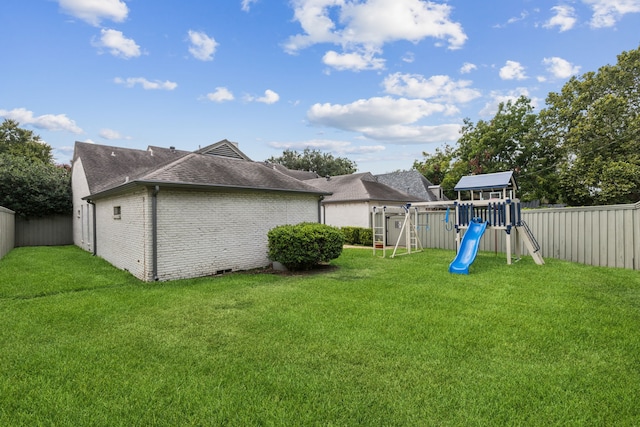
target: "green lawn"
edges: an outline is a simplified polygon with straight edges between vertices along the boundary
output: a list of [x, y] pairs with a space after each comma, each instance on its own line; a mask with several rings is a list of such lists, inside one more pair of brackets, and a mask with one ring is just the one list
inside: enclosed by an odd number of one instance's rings
[[392, 259], [375, 258], [367, 249], [347, 249], [334, 263], [339, 269], [315, 275], [233, 274], [221, 277], [146, 284], [75, 247], [17, 248], [0, 261], [0, 425], [113, 426], [168, 425], [398, 426], [437, 425], [640, 425], [640, 272], [598, 268], [549, 259], [539, 267], [528, 257], [508, 267], [503, 256], [480, 252], [468, 276], [448, 274], [447, 268], [454, 255], [451, 251], [432, 250]]

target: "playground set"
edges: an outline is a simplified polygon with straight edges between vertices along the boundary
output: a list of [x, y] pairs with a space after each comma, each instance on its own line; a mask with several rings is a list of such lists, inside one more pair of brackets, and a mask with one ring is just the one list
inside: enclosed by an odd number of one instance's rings
[[[487, 230], [505, 230], [507, 264], [512, 264], [512, 252], [515, 248], [516, 259], [520, 257], [521, 242], [538, 265], [544, 264], [539, 245], [521, 214], [521, 202], [516, 197], [517, 186], [512, 172], [499, 172], [490, 174], [463, 176], [454, 188], [458, 195], [457, 201], [420, 202], [397, 207], [373, 207], [371, 214], [371, 220], [373, 235], [373, 251], [375, 256], [380, 249], [385, 258], [389, 233], [387, 219], [392, 215], [404, 219], [396, 222], [394, 229], [399, 229], [391, 257], [397, 256], [399, 246], [406, 249], [399, 254], [409, 254], [423, 250], [422, 244], [418, 236], [419, 222], [420, 214], [435, 210], [446, 209], [445, 220], [445, 227], [450, 230], [455, 228], [456, 234], [455, 240], [456, 256], [449, 266], [449, 272], [456, 274], [469, 274], [469, 267], [476, 258], [481, 239]], [[452, 209], [455, 214], [455, 223], [449, 224], [449, 214]]]

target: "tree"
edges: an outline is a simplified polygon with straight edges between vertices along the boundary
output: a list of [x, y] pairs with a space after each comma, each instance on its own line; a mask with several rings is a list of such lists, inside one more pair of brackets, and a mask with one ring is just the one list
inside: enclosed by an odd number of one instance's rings
[[34, 134], [33, 131], [20, 128], [19, 123], [13, 120], [5, 119], [0, 128], [0, 154], [7, 154], [15, 156], [20, 156], [32, 160], [37, 160], [45, 163], [49, 163], [53, 162], [52, 148], [41, 140], [39, 136]]
[[53, 162], [52, 148], [40, 140], [39, 136], [30, 131], [19, 127], [19, 123], [12, 120], [5, 120], [0, 127], [0, 205], [14, 211], [19, 215], [25, 217], [35, 217], [56, 214], [67, 214], [72, 212], [72, 202], [70, 176], [70, 169], [65, 166], [56, 166]]
[[436, 148], [433, 154], [425, 152], [422, 153], [424, 157], [423, 161], [414, 161], [413, 168], [418, 171], [434, 185], [440, 185], [447, 196], [453, 199], [454, 195], [453, 189], [457, 181], [453, 183], [453, 168], [454, 160], [456, 155], [455, 150], [452, 146], [445, 144], [443, 148]]
[[506, 171], [513, 171], [520, 188], [520, 198], [527, 200], [534, 198], [537, 194], [535, 190], [536, 186], [535, 180], [531, 179], [536, 174], [536, 154], [539, 148], [535, 127], [537, 120], [537, 116], [533, 111], [531, 100], [523, 96], [515, 101], [509, 101], [499, 104], [497, 114], [489, 121], [481, 120], [476, 124], [465, 118], [458, 145], [454, 153], [455, 160], [445, 181], [458, 181], [460, 177], [470, 174], [492, 173]]
[[434, 155], [423, 151], [424, 158], [422, 162], [414, 161], [413, 168], [418, 171], [434, 185], [441, 185], [445, 179], [447, 175], [451, 170], [454, 157], [454, 148], [447, 144], [442, 148], [436, 148]]
[[24, 157], [0, 154], [0, 205], [14, 211], [19, 215], [25, 217], [37, 217], [55, 214], [68, 214], [72, 212], [72, 203], [70, 179], [70, 172], [67, 167], [26, 159]]
[[354, 173], [357, 169], [356, 163], [346, 158], [335, 157], [328, 153], [323, 153], [318, 150], [312, 150], [306, 147], [302, 153], [292, 150], [285, 150], [282, 156], [278, 157], [271, 157], [266, 161], [279, 164], [293, 170], [300, 170], [314, 172], [323, 177], [328, 176], [334, 176], [350, 174]]
[[570, 205], [588, 205], [638, 202], [640, 197], [640, 48], [618, 55], [618, 64], [601, 67], [597, 72], [589, 72], [580, 77], [573, 77], [563, 87], [560, 93], [550, 93], [546, 100], [548, 107], [544, 112], [547, 119], [545, 132], [553, 135], [564, 150], [564, 164], [560, 171], [559, 182], [563, 197]]

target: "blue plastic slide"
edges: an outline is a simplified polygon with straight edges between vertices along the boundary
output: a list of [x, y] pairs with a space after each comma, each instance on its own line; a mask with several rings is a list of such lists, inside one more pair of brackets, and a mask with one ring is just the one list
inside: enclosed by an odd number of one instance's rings
[[449, 272], [457, 274], [469, 274], [469, 266], [472, 264], [476, 257], [480, 240], [487, 226], [487, 222], [478, 222], [474, 219], [470, 224], [462, 239], [460, 247], [455, 259], [451, 263], [449, 267]]

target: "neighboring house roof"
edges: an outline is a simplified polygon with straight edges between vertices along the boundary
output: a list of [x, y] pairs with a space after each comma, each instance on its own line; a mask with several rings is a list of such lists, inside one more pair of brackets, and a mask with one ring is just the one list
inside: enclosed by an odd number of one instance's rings
[[428, 188], [434, 185], [419, 172], [415, 170], [409, 171], [402, 171], [378, 175], [375, 176], [378, 181], [391, 187], [428, 201], [440, 201], [439, 197], [431, 190]]
[[318, 174], [314, 172], [289, 169], [282, 165], [274, 163], [265, 162], [266, 165], [278, 171], [287, 175], [303, 181], [313, 179], [319, 178]]
[[395, 189], [387, 185], [378, 182], [372, 173], [361, 173], [337, 176], [328, 178], [320, 178], [304, 181], [322, 190], [333, 193], [322, 201], [325, 203], [348, 202], [359, 201], [375, 201], [398, 202], [404, 203], [411, 202], [424, 201], [424, 199], [417, 197]]
[[138, 185], [169, 185], [179, 187], [199, 188], [220, 187], [309, 193], [327, 195], [328, 193], [277, 171], [260, 162], [250, 161], [234, 144], [224, 140], [210, 146], [191, 152], [151, 147], [147, 151], [113, 147], [77, 142], [73, 159], [81, 159], [92, 197], [101, 196], [126, 189]]
[[463, 176], [458, 182], [454, 188], [454, 191], [477, 190], [485, 190], [502, 189], [510, 187], [514, 189], [517, 189], [512, 170], [507, 172], [502, 172], [486, 174]]

